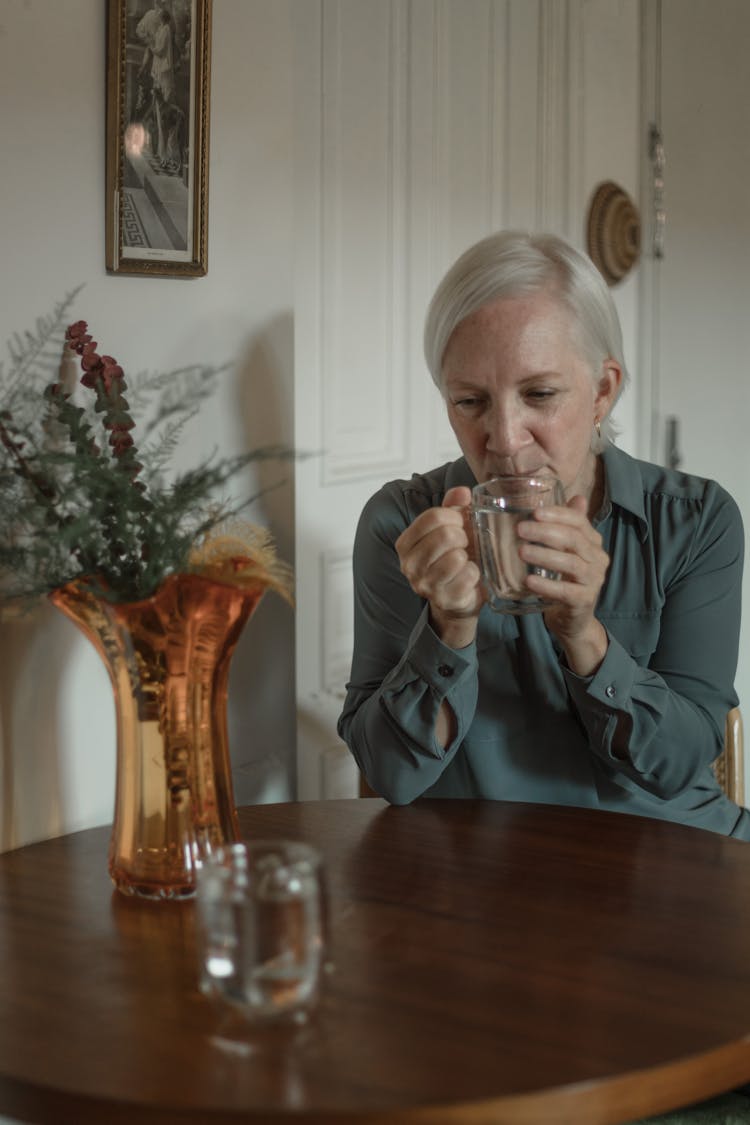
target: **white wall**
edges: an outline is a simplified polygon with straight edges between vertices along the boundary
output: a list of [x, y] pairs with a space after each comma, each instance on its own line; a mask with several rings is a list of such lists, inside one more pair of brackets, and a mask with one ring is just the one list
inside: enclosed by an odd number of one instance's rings
[[[2, 0], [0, 7], [0, 133], [2, 141], [0, 350], [12, 332], [29, 327], [68, 290], [83, 282], [71, 319], [87, 319], [100, 345], [129, 371], [166, 370], [188, 361], [232, 361], [219, 392], [191, 433], [187, 464], [217, 448], [231, 452], [272, 440], [293, 441], [292, 226], [292, 82], [290, 4], [285, 0], [214, 0], [211, 86], [208, 276], [191, 280], [107, 276], [104, 267], [105, 196], [104, 191], [105, 4], [100, 0]], [[0, 848], [111, 820], [114, 785], [114, 730], [111, 691], [98, 659], [69, 622], [49, 608], [33, 622], [0, 625]], [[282, 799], [294, 793], [294, 617], [288, 606], [269, 594], [247, 628], [234, 659], [230, 689], [230, 735], [238, 802]], [[255, 505], [249, 516], [272, 527], [282, 555], [291, 560], [293, 548], [293, 470], [267, 466], [241, 483], [238, 494], [281, 478], [290, 481]]]

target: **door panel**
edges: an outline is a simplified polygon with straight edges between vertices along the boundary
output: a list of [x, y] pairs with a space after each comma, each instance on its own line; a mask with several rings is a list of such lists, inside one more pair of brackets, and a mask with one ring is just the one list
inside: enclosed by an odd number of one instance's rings
[[[747, 525], [750, 520], [750, 460], [748, 437], [750, 410], [750, 286], [747, 275], [750, 258], [750, 209], [747, 202], [750, 179], [750, 66], [750, 4], [745, 0], [662, 0], [661, 121], [666, 156], [665, 177], [665, 256], [657, 268], [659, 320], [653, 458], [662, 463], [668, 462], [670, 419], [677, 419], [677, 445], [683, 470], [716, 479], [730, 491], [739, 504]], [[750, 712], [750, 580], [746, 563], [743, 601], [746, 607], [737, 684], [740, 701]]]

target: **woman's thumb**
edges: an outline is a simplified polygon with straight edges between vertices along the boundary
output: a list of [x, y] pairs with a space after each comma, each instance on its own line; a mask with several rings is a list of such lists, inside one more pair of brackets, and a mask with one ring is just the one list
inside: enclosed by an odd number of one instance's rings
[[442, 507], [468, 507], [471, 503], [471, 491], [468, 487], [462, 486], [457, 486], [448, 490], [443, 498]]

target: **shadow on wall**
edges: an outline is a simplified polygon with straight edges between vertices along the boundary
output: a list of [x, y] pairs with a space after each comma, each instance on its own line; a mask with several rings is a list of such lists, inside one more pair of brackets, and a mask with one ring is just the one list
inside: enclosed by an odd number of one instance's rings
[[[50, 667], [45, 665], [50, 651], [46, 642], [41, 655], [46, 659], [38, 660], [39, 639], [46, 632], [45, 625], [49, 610], [0, 622], [0, 650], [2, 654], [2, 671], [0, 679], [0, 847], [3, 852], [28, 840], [53, 835], [60, 818], [60, 792], [57, 785], [60, 774], [54, 726], [59, 679], [53, 669], [62, 663], [66, 652], [60, 651]], [[39, 722], [48, 729], [40, 731], [32, 729]], [[36, 693], [33, 686], [36, 677]]]
[[0, 814], [0, 850], [7, 850], [35, 840], [53, 837], [66, 830], [62, 775], [60, 725], [59, 719], [62, 682], [60, 670], [67, 666], [75, 640], [72, 628], [52, 607], [44, 605], [32, 613], [0, 622], [0, 651], [2, 655], [2, 669], [0, 673], [0, 776], [2, 784]]
[[[229, 739], [236, 801], [240, 805], [293, 799], [296, 794], [295, 612], [280, 596], [269, 591], [244, 630], [231, 665], [228, 710]], [[272, 320], [252, 338], [239, 371], [239, 413], [243, 423], [245, 447], [249, 449], [268, 444], [294, 444], [293, 385], [294, 370], [293, 321], [291, 311]], [[246, 519], [269, 527], [281, 559], [294, 564], [294, 467], [292, 461], [260, 461], [254, 465], [255, 491], [263, 493], [246, 511]]]

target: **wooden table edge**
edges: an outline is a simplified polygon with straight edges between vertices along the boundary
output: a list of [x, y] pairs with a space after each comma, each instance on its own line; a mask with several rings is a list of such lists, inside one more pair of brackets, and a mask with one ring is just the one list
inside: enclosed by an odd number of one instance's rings
[[[723, 1093], [750, 1080], [750, 1034], [734, 1043], [679, 1061], [618, 1076], [550, 1088], [542, 1091], [440, 1106], [422, 1105], [403, 1109], [352, 1111], [249, 1108], [229, 1109], [146, 1104], [138, 1101], [122, 1102], [65, 1091], [0, 1075], [0, 1097], [3, 1113], [43, 1125], [102, 1125], [130, 1125], [136, 1118], [140, 1125], [204, 1125], [208, 1119], [214, 1125], [238, 1125], [242, 1122], [288, 1123], [305, 1121], [305, 1125], [433, 1125], [548, 1125], [552, 1122], [573, 1122], [577, 1125], [625, 1125], [641, 1117], [674, 1110]], [[675, 1101], [675, 1091], [679, 1091], [679, 1105]]]

